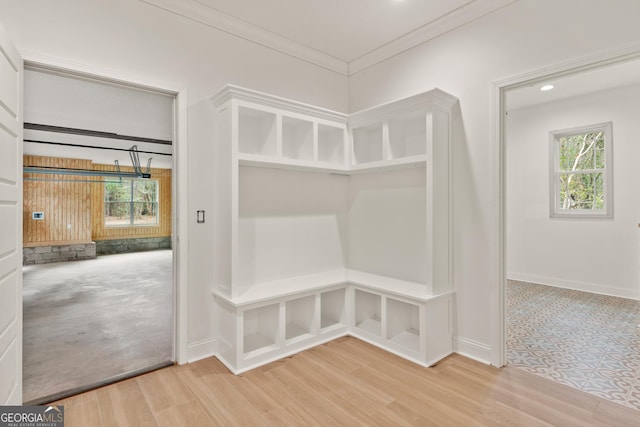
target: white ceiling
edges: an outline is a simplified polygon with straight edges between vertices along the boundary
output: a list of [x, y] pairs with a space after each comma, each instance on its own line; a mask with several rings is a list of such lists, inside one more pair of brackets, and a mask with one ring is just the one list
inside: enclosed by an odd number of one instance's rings
[[207, 25], [346, 75], [353, 74], [399, 53], [481, 17], [518, 0], [268, 0], [139, 0]]
[[[506, 100], [507, 110], [513, 110], [561, 100], [587, 94], [636, 84], [640, 84], [640, 60], [634, 60], [606, 66], [559, 78], [550, 79], [534, 85], [508, 90], [506, 94]], [[551, 84], [555, 87], [549, 91], [541, 91], [540, 87], [547, 84]]]
[[293, 40], [346, 62], [350, 62], [403, 35], [433, 21], [466, 4], [470, 0], [433, 0], [429, 1], [411, 0], [385, 0], [381, 1], [361, 0], [277, 0], [273, 1], [255, 0], [194, 0], [216, 10], [271, 32]]

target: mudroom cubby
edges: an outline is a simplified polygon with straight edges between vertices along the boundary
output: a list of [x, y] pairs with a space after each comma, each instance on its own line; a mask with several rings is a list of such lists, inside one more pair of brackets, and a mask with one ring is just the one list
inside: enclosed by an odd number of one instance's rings
[[375, 294], [358, 289], [354, 289], [354, 307], [355, 327], [364, 333], [376, 336], [382, 336], [382, 325], [381, 321], [382, 315], [382, 304], [380, 295]]
[[278, 326], [279, 322], [279, 308], [278, 304], [272, 304], [266, 306], [245, 310], [243, 316], [243, 337], [244, 341], [243, 348], [245, 356], [249, 356], [253, 353], [260, 352], [275, 348], [279, 340], [278, 337], [279, 330]]
[[214, 246], [214, 296], [217, 302], [218, 357], [236, 374], [341, 336], [351, 334], [426, 367], [452, 352], [453, 286], [451, 278], [450, 161], [451, 110], [457, 99], [437, 89], [412, 97], [348, 115], [234, 86], [227, 86], [212, 99], [216, 112], [215, 169], [216, 200]]
[[276, 137], [276, 114], [250, 108], [240, 107], [238, 110], [238, 119], [239, 123], [238, 127], [239, 151], [243, 153], [254, 154], [258, 154], [268, 156], [274, 156], [277, 154]]
[[420, 305], [414, 303], [402, 301], [392, 298], [386, 298], [387, 308], [387, 323], [386, 338], [397, 345], [405, 347], [416, 352], [420, 350], [420, 323], [421, 314]]
[[329, 163], [336, 165], [345, 165], [347, 145], [345, 143], [345, 132], [343, 128], [331, 126], [319, 122], [318, 127], [318, 161]]
[[285, 336], [287, 343], [291, 342], [309, 337], [315, 334], [317, 330], [316, 301], [317, 298], [313, 295], [290, 300], [285, 303], [285, 315], [286, 319]]
[[345, 315], [346, 301], [346, 289], [343, 288], [320, 293], [320, 303], [321, 321], [320, 326], [322, 330], [328, 330], [343, 327], [346, 323]]
[[384, 130], [382, 124], [375, 124], [368, 126], [353, 129], [352, 133], [353, 143], [353, 164], [359, 164], [380, 161], [384, 160], [383, 135]]
[[310, 121], [284, 116], [282, 118], [282, 134], [283, 156], [293, 159], [297, 159], [310, 161], [314, 160], [313, 128], [314, 124]]

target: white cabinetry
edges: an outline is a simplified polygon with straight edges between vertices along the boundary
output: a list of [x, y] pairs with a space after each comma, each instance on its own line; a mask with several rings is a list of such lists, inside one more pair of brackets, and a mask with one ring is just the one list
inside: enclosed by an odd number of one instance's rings
[[451, 280], [449, 163], [450, 111], [456, 99], [438, 90], [353, 114], [347, 115], [229, 85], [213, 98], [216, 114], [215, 168], [216, 203], [214, 248], [215, 296], [218, 303], [219, 357], [235, 374], [349, 333], [425, 366], [452, 352], [452, 284]]

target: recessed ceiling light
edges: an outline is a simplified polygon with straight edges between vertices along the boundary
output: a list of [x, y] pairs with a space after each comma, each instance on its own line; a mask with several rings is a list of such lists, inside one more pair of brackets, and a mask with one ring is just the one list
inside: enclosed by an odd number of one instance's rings
[[554, 87], [553, 85], [549, 84], [543, 86], [539, 89], [542, 91], [548, 91], [553, 89]]

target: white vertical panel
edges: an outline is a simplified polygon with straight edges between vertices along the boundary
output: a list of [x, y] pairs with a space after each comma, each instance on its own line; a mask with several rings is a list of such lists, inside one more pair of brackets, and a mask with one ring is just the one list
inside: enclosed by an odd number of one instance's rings
[[18, 405], [22, 403], [22, 258], [22, 181], [21, 177], [22, 161], [22, 77], [23, 63], [17, 51], [13, 46], [3, 28], [0, 25], [0, 405]]
[[[7, 256], [16, 251], [17, 247], [17, 243], [13, 236], [16, 227], [15, 220], [17, 207], [14, 202], [4, 202], [12, 204], [0, 204], [0, 237], [0, 258]], [[0, 279], [9, 272], [16, 268], [16, 265], [6, 267], [10, 269], [4, 271], [0, 270]], [[14, 196], [16, 194], [8, 196]]]
[[10, 132], [6, 129], [0, 127], [0, 153], [3, 153], [0, 157], [0, 182], [3, 182], [13, 184], [16, 176], [17, 164], [15, 160], [17, 157], [17, 151], [18, 147], [16, 143], [16, 135]]

